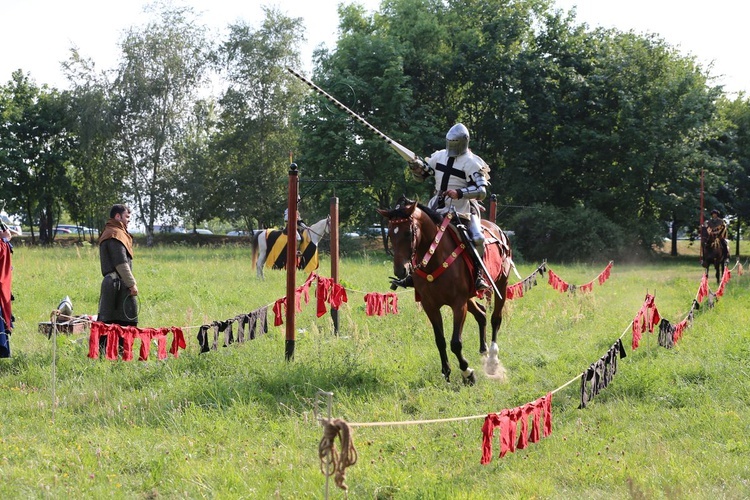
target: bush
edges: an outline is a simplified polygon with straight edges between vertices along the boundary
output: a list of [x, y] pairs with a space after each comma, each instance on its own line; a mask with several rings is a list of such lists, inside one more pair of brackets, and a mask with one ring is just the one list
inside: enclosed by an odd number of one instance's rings
[[545, 259], [557, 262], [582, 262], [591, 263], [611, 260], [624, 252], [624, 231], [600, 212], [583, 207], [564, 209], [548, 206], [535, 206], [520, 213], [511, 219], [509, 225], [515, 231], [514, 244], [516, 250], [529, 260], [536, 261]]

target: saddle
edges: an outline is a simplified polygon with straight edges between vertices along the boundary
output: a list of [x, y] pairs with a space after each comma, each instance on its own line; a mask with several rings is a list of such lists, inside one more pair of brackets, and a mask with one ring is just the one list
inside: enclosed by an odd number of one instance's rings
[[[500, 238], [495, 237], [495, 236], [488, 227], [482, 225], [481, 229], [485, 237], [485, 247], [495, 244], [499, 245], [501, 255], [508, 255], [510, 251], [510, 246], [507, 236], [498, 225], [498, 227]], [[462, 233], [462, 229], [458, 227], [460, 223], [467, 227], [469, 223], [468, 219], [464, 218], [459, 215], [460, 217], [454, 218], [449, 226], [461, 240], [470, 243], [471, 239], [467, 233], [464, 238]]]

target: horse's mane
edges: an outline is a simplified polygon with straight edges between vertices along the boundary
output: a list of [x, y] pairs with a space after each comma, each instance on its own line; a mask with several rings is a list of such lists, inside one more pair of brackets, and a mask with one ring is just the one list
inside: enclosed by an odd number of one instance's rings
[[434, 210], [420, 203], [417, 203], [417, 207], [425, 213], [436, 225], [440, 225], [443, 220], [443, 216], [438, 213]]
[[391, 218], [406, 218], [409, 216], [405, 210], [405, 206], [414, 204], [432, 220], [436, 225], [440, 225], [443, 220], [443, 216], [436, 212], [436, 211], [417, 201], [409, 199], [402, 195], [399, 199], [395, 208], [390, 213]]

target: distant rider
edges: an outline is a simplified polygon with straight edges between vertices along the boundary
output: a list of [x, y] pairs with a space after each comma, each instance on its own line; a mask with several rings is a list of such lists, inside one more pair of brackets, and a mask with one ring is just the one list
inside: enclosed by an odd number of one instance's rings
[[711, 212], [711, 218], [706, 221], [704, 225], [707, 230], [708, 234], [713, 235], [714, 237], [719, 239], [722, 250], [722, 254], [728, 259], [729, 254], [728, 245], [726, 240], [727, 236], [727, 227], [725, 221], [720, 216], [720, 211], [714, 208]]
[[[304, 221], [301, 218], [299, 211], [297, 211], [297, 228], [296, 235], [297, 245], [302, 239], [301, 234], [304, 229], [308, 229], [308, 227]], [[284, 226], [283, 233], [287, 235], [288, 227], [288, 208], [285, 208], [284, 213]]]

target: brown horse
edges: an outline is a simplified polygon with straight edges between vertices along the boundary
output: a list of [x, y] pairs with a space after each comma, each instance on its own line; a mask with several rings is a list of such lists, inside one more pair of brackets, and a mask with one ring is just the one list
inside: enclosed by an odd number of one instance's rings
[[474, 285], [472, 260], [468, 252], [472, 251], [453, 228], [437, 213], [414, 201], [402, 197], [394, 209], [377, 211], [389, 221], [389, 234], [394, 256], [394, 273], [399, 279], [412, 272], [415, 291], [432, 325], [436, 344], [440, 354], [443, 375], [448, 382], [451, 371], [448, 359], [441, 312], [443, 306], [449, 306], [453, 313], [453, 331], [450, 344], [451, 350], [457, 358], [465, 384], [473, 385], [477, 378], [462, 353], [462, 331], [467, 312], [473, 315], [479, 326], [480, 354], [489, 355], [484, 367], [489, 376], [505, 379], [505, 372], [497, 357], [497, 334], [501, 324], [509, 271], [512, 265], [511, 254], [507, 236], [493, 223], [483, 219], [482, 223], [486, 238], [485, 249], [485, 262], [494, 262], [487, 268], [493, 275], [488, 278], [494, 282], [501, 296], [490, 290], [495, 297], [495, 303], [491, 318], [492, 342], [488, 353], [486, 341], [486, 308], [478, 300]]
[[715, 269], [716, 284], [720, 284], [729, 256], [722, 243], [723, 233], [719, 232], [711, 231], [709, 227], [701, 227], [701, 247], [702, 254], [701, 261], [702, 265], [705, 269], [705, 274], [709, 275], [709, 268], [713, 265]]

